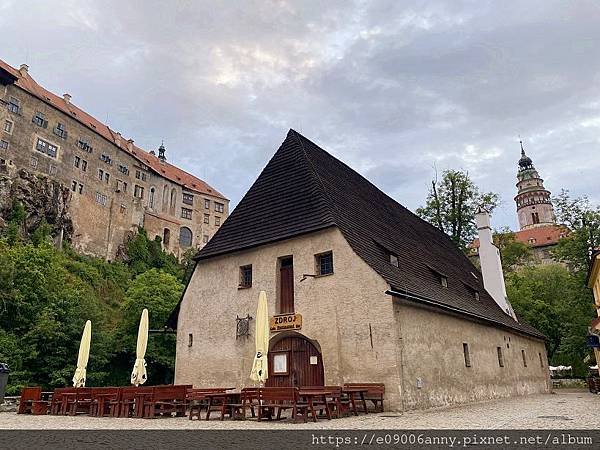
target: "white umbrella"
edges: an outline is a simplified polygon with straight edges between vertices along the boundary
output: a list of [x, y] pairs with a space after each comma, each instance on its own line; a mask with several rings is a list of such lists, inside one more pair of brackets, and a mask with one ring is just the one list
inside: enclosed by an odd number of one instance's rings
[[86, 380], [86, 368], [88, 363], [91, 343], [91, 321], [87, 319], [83, 332], [80, 344], [76, 371], [72, 379], [74, 387], [84, 387]]
[[260, 291], [256, 319], [255, 344], [256, 348], [256, 352], [250, 377], [252, 380], [257, 381], [262, 385], [268, 377], [268, 361], [267, 357], [268, 353], [269, 337], [269, 320], [267, 300], [265, 291]]
[[144, 309], [141, 316], [138, 333], [136, 352], [136, 359], [131, 376], [131, 384], [137, 386], [146, 382], [147, 378], [146, 365], [145, 359], [144, 359], [147, 347], [148, 331], [149, 325], [148, 310]]

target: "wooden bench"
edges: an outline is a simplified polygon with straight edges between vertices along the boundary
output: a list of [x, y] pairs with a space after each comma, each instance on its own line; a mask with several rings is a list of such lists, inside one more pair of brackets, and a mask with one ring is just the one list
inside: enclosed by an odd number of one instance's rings
[[92, 391], [92, 398], [89, 412], [90, 416], [103, 417], [106, 415], [113, 416], [113, 410], [114, 406], [110, 403], [116, 401], [119, 399], [121, 388], [115, 387], [105, 387], [103, 388], [94, 388]]
[[73, 416], [77, 414], [78, 412], [89, 413], [91, 408], [92, 402], [92, 396], [93, 388], [80, 387], [75, 389], [74, 395], [67, 394], [67, 400], [66, 398], [68, 414]]
[[194, 417], [200, 418], [201, 411], [208, 408], [208, 403], [207, 399], [206, 394], [215, 393], [226, 393], [227, 388], [218, 388], [193, 388], [187, 389], [186, 394], [186, 400], [189, 407], [189, 411], [188, 415], [190, 420], [193, 420]]
[[23, 387], [21, 393], [18, 410], [17, 414], [31, 414], [33, 411], [33, 403], [37, 401], [41, 401], [42, 390], [41, 387]]
[[[339, 386], [327, 385], [329, 386], [303, 386], [298, 389], [303, 390], [317, 390], [321, 389], [332, 393], [326, 396], [327, 401], [331, 414], [338, 418], [344, 413], [350, 409], [350, 401], [342, 395], [342, 388]], [[320, 410], [320, 414], [321, 416], [324, 410]]]
[[54, 390], [50, 404], [50, 414], [59, 415], [66, 415], [68, 411], [68, 398], [65, 394], [69, 395], [76, 392], [77, 388], [68, 387], [70, 388], [57, 388]]
[[271, 420], [276, 413], [276, 419], [280, 419], [282, 411], [290, 409], [292, 410], [292, 417], [296, 418], [297, 410], [297, 405], [298, 397], [297, 388], [291, 387], [263, 387], [258, 390], [259, 401], [258, 410], [258, 421], [260, 421], [264, 418]]
[[375, 412], [383, 412], [384, 408], [383, 403], [384, 402], [385, 386], [383, 383], [345, 383], [343, 387], [356, 388], [363, 388], [367, 390], [366, 394], [364, 396], [364, 400], [373, 402], [374, 407]]
[[178, 416], [184, 416], [187, 408], [186, 395], [186, 390], [192, 386], [180, 385], [174, 385], [172, 386], [167, 386], [155, 387], [152, 392], [152, 397], [144, 402], [144, 418], [153, 418], [159, 415], [165, 415], [170, 416], [174, 412]]
[[245, 419], [246, 415], [246, 410], [250, 409], [252, 418], [256, 417], [255, 408], [258, 408], [260, 404], [259, 388], [253, 387], [249, 388], [242, 388], [240, 396], [240, 403], [227, 403], [232, 419]]

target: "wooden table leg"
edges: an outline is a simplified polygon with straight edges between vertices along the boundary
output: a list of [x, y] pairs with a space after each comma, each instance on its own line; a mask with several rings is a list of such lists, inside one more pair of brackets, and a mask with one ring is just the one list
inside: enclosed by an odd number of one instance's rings
[[350, 403], [352, 410], [353, 414], [356, 416], [358, 416], [358, 414], [356, 406], [354, 392], [349, 392], [348, 394]]
[[365, 414], [368, 414], [368, 411], [366, 401], [364, 397], [364, 393], [362, 392], [360, 392], [360, 394], [361, 402], [362, 402]]

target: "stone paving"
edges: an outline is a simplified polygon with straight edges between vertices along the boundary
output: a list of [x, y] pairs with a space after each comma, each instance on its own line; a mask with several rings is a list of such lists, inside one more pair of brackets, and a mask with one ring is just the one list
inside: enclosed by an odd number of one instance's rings
[[572, 391], [560, 390], [553, 394], [544, 394], [495, 400], [452, 407], [402, 413], [385, 413], [364, 415], [331, 420], [321, 420], [316, 423], [295, 423], [285, 420], [277, 422], [263, 422], [259, 423], [255, 420], [235, 421], [228, 420], [190, 421], [186, 418], [164, 418], [151, 420], [133, 419], [94, 418], [80, 415], [75, 417], [18, 415], [14, 413], [0, 413], [0, 429], [288, 429], [488, 429], [600, 429], [600, 395], [595, 395], [585, 391]]

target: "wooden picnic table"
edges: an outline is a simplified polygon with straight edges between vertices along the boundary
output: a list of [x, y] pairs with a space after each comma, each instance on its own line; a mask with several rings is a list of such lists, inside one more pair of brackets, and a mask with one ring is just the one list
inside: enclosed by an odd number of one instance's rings
[[98, 393], [94, 394], [94, 398], [97, 402], [95, 406], [95, 410], [92, 408], [90, 408], [90, 415], [92, 416], [103, 417], [104, 415], [105, 407], [106, 403], [112, 400], [118, 400], [118, 392], [108, 392], [106, 393]]
[[325, 410], [327, 419], [330, 420], [331, 418], [331, 413], [328, 402], [327, 397], [331, 397], [334, 393], [332, 391], [324, 389], [304, 389], [300, 388], [298, 391], [298, 397], [305, 399], [308, 405], [308, 409], [312, 416], [314, 422], [318, 421], [317, 420], [317, 416], [315, 408], [315, 402], [319, 408], [319, 409], [323, 408]]
[[134, 398], [134, 408], [133, 417], [140, 418], [144, 418], [144, 404], [147, 399], [151, 400], [153, 396], [153, 392], [139, 392], [135, 393]]
[[365, 414], [368, 414], [367, 406], [366, 404], [365, 395], [368, 391], [368, 388], [356, 387], [342, 387], [342, 393], [347, 394], [354, 415], [358, 417], [358, 411], [356, 407], [356, 394], [358, 394], [364, 410]]
[[220, 420], [224, 420], [225, 414], [229, 414], [231, 418], [233, 415], [229, 404], [236, 404], [241, 402], [241, 391], [234, 391], [235, 388], [225, 388], [226, 392], [210, 392], [203, 394], [208, 402], [205, 420], [210, 420], [210, 413], [213, 407], [218, 407], [221, 413]]

